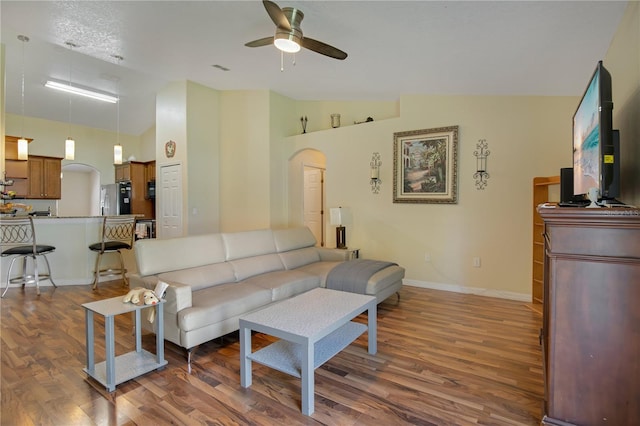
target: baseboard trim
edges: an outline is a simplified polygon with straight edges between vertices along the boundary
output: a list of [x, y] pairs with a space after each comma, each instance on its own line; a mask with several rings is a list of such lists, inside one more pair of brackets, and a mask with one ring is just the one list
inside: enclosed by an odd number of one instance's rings
[[407, 279], [403, 279], [403, 284], [408, 286], [415, 287], [432, 289], [467, 294], [471, 294], [488, 297], [492, 297], [519, 301], [526, 302], [531, 302], [531, 295], [519, 293], [497, 290], [463, 286], [459, 285], [439, 283]]

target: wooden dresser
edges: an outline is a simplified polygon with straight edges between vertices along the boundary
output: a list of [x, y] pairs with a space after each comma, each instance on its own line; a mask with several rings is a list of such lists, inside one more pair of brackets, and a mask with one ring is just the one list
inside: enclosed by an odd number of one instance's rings
[[544, 222], [545, 252], [544, 279], [544, 302], [542, 339], [545, 383], [544, 425], [640, 425], [640, 209], [618, 208], [537, 208]]

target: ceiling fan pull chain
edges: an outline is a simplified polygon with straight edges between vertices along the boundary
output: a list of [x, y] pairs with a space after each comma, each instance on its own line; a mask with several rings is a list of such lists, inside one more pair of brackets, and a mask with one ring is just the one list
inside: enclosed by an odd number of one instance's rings
[[284, 70], [284, 64], [283, 57], [284, 53], [283, 51], [279, 52], [281, 53], [281, 59], [280, 64], [281, 72], [285, 71]]
[[293, 56], [292, 63], [294, 67], [296, 64], [296, 55], [297, 54], [293, 53]]

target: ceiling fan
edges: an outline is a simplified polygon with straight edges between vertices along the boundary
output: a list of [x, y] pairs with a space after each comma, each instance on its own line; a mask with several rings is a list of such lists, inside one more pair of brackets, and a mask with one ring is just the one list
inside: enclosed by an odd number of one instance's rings
[[303, 36], [300, 24], [305, 15], [299, 9], [287, 7], [282, 9], [274, 2], [267, 0], [263, 0], [263, 4], [268, 14], [276, 26], [275, 36], [263, 38], [246, 43], [245, 46], [250, 47], [259, 47], [273, 44], [279, 49], [284, 52], [293, 53], [298, 52], [302, 47], [332, 58], [343, 60], [347, 57], [347, 53], [337, 48], [322, 42]]

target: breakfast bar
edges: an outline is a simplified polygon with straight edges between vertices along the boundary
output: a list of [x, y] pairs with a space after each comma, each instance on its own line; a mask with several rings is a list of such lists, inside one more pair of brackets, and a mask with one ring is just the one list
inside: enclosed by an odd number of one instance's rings
[[[47, 255], [51, 268], [51, 275], [57, 285], [77, 285], [90, 284], [93, 280], [93, 271], [95, 263], [96, 254], [88, 249], [89, 245], [98, 241], [102, 222], [104, 216], [88, 216], [68, 217], [46, 216], [34, 216], [34, 225], [38, 244], [46, 244], [55, 246], [55, 251]], [[123, 254], [125, 266], [129, 272], [135, 272], [136, 268], [135, 261], [132, 251], [125, 250]], [[1, 265], [3, 271], [7, 271], [11, 259], [3, 257]], [[5, 274], [1, 274], [1, 287], [6, 287], [6, 278]], [[51, 286], [50, 281], [44, 281], [42, 286]], [[113, 260], [105, 256], [105, 265]], [[117, 266], [117, 259], [114, 255], [113, 264]], [[14, 267], [17, 273], [18, 267]]]

